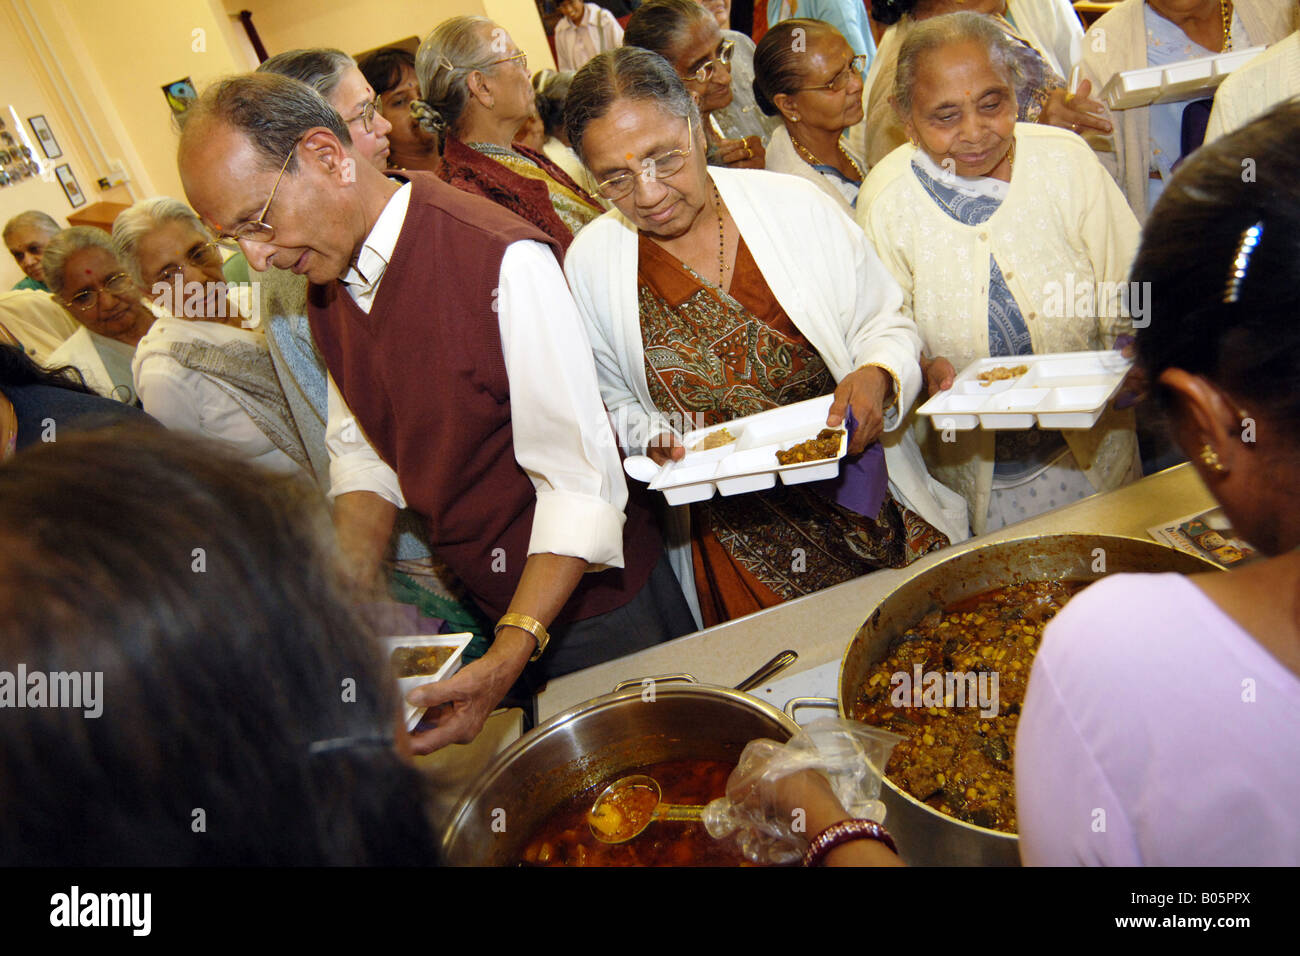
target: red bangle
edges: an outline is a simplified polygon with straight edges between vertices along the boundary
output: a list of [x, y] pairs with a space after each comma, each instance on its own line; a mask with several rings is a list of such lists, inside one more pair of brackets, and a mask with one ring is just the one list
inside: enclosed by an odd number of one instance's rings
[[802, 865], [806, 867], [818, 866], [832, 850], [844, 843], [860, 839], [873, 839], [882, 843], [897, 855], [898, 851], [893, 839], [881, 824], [867, 819], [850, 819], [832, 825], [826, 828], [811, 841], [802, 861]]

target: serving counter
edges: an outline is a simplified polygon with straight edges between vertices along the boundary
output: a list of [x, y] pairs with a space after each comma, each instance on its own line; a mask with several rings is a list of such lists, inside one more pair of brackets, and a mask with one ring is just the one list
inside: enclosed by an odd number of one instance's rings
[[538, 697], [538, 718], [543, 721], [575, 704], [609, 692], [622, 680], [685, 672], [703, 683], [734, 685], [780, 651], [788, 648], [796, 651], [800, 659], [781, 676], [785, 678], [837, 661], [865, 618], [867, 611], [918, 571], [958, 553], [990, 543], [1032, 535], [1068, 532], [1108, 533], [1149, 539], [1146, 528], [1214, 506], [1214, 500], [1189, 464], [1182, 464], [1145, 478], [1126, 487], [1090, 498], [945, 549], [901, 569], [883, 570], [733, 621], [552, 681]]

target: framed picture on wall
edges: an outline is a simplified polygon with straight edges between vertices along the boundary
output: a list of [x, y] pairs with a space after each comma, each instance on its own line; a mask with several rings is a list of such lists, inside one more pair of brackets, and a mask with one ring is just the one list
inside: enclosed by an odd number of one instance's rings
[[28, 122], [41, 147], [47, 158], [52, 159], [62, 157], [62, 152], [52, 132], [44, 115], [29, 117]]
[[86, 204], [86, 199], [79, 186], [75, 177], [68, 164], [62, 164], [56, 167], [55, 172], [68, 200], [74, 209]]

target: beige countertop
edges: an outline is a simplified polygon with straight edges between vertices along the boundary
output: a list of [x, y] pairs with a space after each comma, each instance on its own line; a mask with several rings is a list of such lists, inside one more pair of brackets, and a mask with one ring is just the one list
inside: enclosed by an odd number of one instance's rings
[[673, 673], [689, 673], [701, 682], [731, 685], [741, 680], [783, 649], [797, 650], [800, 659], [781, 676], [786, 677], [839, 658], [872, 607], [915, 572], [960, 552], [980, 545], [1029, 535], [1077, 531], [1118, 534], [1148, 539], [1147, 527], [1212, 507], [1214, 501], [1190, 465], [1184, 464], [1155, 474], [1121, 489], [1087, 499], [930, 555], [904, 569], [880, 571], [814, 594], [552, 681], [538, 697], [538, 717], [543, 721], [577, 703], [608, 693], [620, 681]]

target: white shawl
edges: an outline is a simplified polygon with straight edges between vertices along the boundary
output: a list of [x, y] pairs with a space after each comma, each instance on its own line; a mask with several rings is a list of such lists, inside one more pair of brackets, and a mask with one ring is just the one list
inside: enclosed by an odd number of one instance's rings
[[[877, 365], [892, 373], [899, 402], [885, 411], [884, 447], [892, 495], [955, 542], [969, 537], [965, 500], [930, 476], [909, 429], [899, 428], [921, 388], [920, 339], [914, 323], [901, 314], [902, 292], [875, 254], [862, 232], [836, 205], [811, 184], [794, 177], [762, 171], [709, 167], [708, 171], [769, 287], [793, 323], [819, 353], [837, 382], [862, 365]], [[615, 208], [579, 232], [568, 252], [564, 269], [593, 346], [601, 394], [615, 421], [620, 440], [630, 453], [642, 453], [649, 438], [671, 426], [655, 408], [646, 379], [637, 287], [638, 235], [634, 226]], [[669, 539], [672, 558], [689, 600], [694, 598], [685, 508], [679, 508]]]
[[[1124, 0], [1095, 22], [1085, 35], [1082, 63], [1084, 78], [1089, 79], [1096, 98], [1115, 73], [1148, 67], [1144, 0]], [[1151, 156], [1148, 107], [1106, 112], [1114, 127], [1111, 135], [1089, 134], [1088, 140], [1120, 187], [1139, 221], [1145, 223], [1148, 213], [1147, 194]], [[1292, 0], [1235, 0], [1234, 9], [1240, 16], [1252, 46], [1271, 44], [1281, 39], [1297, 27], [1296, 3]]]
[[[767, 148], [765, 167], [768, 171], [798, 176], [811, 182], [827, 195], [834, 199], [847, 215], [853, 216], [853, 208], [838, 189], [821, 173], [800, 156], [794, 146], [787, 127], [783, 124], [773, 134]], [[847, 154], [865, 170], [866, 164], [862, 157], [855, 153], [849, 141], [841, 139], [841, 143]]]

